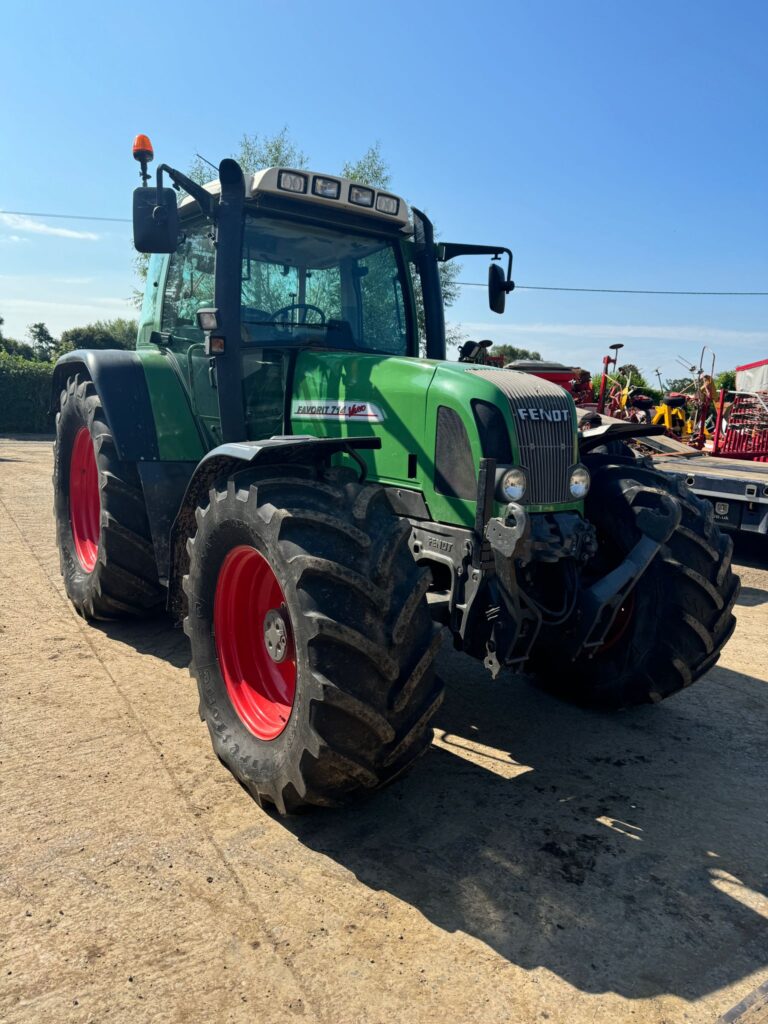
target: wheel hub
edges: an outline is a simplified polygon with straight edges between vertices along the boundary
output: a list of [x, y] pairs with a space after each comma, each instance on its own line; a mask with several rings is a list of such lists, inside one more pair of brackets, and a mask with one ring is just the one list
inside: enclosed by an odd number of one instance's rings
[[281, 610], [275, 609], [270, 609], [264, 619], [264, 641], [269, 655], [274, 662], [280, 664], [285, 658], [288, 650], [289, 628]]

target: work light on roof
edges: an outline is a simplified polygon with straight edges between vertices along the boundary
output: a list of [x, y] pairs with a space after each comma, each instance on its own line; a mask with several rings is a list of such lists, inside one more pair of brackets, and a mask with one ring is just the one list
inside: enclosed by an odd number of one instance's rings
[[349, 202], [360, 206], [369, 207], [373, 207], [374, 201], [374, 190], [363, 186], [355, 185], [351, 185], [349, 191]]
[[376, 203], [376, 211], [395, 216], [397, 215], [399, 208], [399, 200], [397, 197], [381, 193], [377, 196]]
[[325, 198], [334, 199], [339, 199], [340, 193], [341, 183], [336, 179], [320, 176], [314, 176], [312, 190], [314, 194]]
[[297, 193], [306, 193], [307, 189], [307, 178], [305, 175], [289, 171], [280, 171], [278, 179], [278, 187], [282, 190]]

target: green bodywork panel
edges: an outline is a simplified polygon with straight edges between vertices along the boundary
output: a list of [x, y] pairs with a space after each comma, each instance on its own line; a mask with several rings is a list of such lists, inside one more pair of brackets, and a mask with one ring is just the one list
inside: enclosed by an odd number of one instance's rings
[[[369, 478], [383, 484], [421, 491], [433, 520], [470, 528], [474, 522], [476, 502], [440, 494], [435, 488], [435, 450], [437, 413], [439, 405], [453, 409], [461, 419], [470, 442], [475, 467], [483, 456], [470, 402], [479, 398], [500, 407], [511, 439], [514, 459], [520, 461], [514, 422], [508, 401], [493, 383], [467, 372], [464, 364], [359, 354], [304, 351], [298, 356], [291, 405], [291, 432], [333, 437], [380, 437], [381, 449], [360, 452], [369, 469]], [[580, 501], [554, 506], [527, 506], [530, 512], [570, 509], [583, 510]], [[355, 419], [354, 404], [371, 406], [362, 411], [373, 419]], [[333, 408], [334, 403], [349, 403], [343, 416]], [[503, 506], [497, 504], [495, 514], [502, 514]]]
[[[153, 255], [149, 262], [145, 292], [140, 316], [137, 343], [137, 354], [144, 370], [157, 433], [160, 461], [199, 461], [213, 444], [202, 418], [194, 406], [189, 379], [187, 353], [184, 349], [169, 351], [150, 342], [150, 335], [161, 328], [162, 299], [168, 265], [168, 256]], [[218, 421], [218, 410], [215, 402], [210, 410]]]
[[153, 347], [136, 349], [145, 374], [157, 435], [160, 461], [199, 461], [206, 452], [207, 448], [191, 409], [187, 394], [173, 357]]

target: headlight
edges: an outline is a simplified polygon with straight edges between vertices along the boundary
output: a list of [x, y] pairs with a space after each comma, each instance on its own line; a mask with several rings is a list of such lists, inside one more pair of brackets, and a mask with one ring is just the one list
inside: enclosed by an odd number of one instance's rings
[[525, 492], [527, 483], [525, 474], [523, 470], [519, 468], [513, 468], [506, 471], [503, 476], [501, 482], [501, 490], [504, 496], [507, 501], [519, 501], [523, 496]]
[[580, 465], [575, 467], [571, 473], [569, 484], [571, 493], [575, 498], [580, 499], [585, 497], [589, 490], [590, 484], [590, 475], [586, 467]]

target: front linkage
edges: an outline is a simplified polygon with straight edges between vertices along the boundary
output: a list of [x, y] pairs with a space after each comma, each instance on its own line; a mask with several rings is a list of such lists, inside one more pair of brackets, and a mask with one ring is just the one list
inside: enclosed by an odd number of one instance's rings
[[504, 667], [521, 667], [528, 660], [545, 618], [539, 602], [520, 585], [517, 569], [537, 563], [556, 563], [565, 560], [570, 569], [570, 592], [564, 595], [564, 606], [548, 624], [561, 626], [561, 653], [574, 661], [584, 654], [590, 657], [604, 644], [622, 607], [660, 550], [680, 524], [682, 512], [679, 503], [666, 491], [643, 488], [628, 474], [619, 491], [634, 522], [637, 539], [620, 564], [585, 585], [582, 571], [599, 550], [596, 527], [573, 512], [529, 514], [522, 505], [510, 501], [503, 516], [491, 517], [495, 460], [483, 459], [479, 468], [476, 519], [474, 531], [445, 531], [414, 522], [411, 546], [415, 556], [442, 551], [444, 559], [453, 561], [454, 580], [443, 618], [452, 631], [456, 646], [482, 659], [495, 679]]

